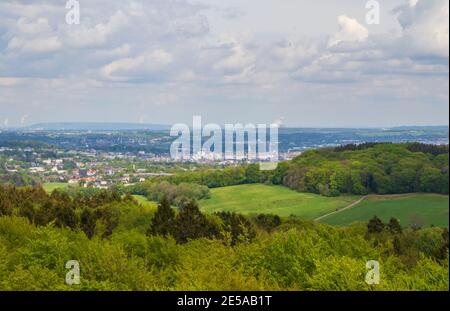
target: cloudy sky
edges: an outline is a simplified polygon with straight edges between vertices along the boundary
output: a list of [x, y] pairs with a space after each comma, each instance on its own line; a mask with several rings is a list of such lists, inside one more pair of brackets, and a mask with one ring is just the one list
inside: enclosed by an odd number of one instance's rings
[[449, 0], [380, 0], [380, 24], [368, 25], [366, 21], [366, 0], [104, 0], [78, 0], [81, 7], [80, 25], [66, 24], [66, 0], [1, 0], [0, 5], [0, 127], [11, 127], [44, 122], [131, 122], [169, 124], [181, 122], [190, 123], [193, 115], [201, 115], [204, 121], [222, 124], [240, 122], [267, 123], [281, 119], [285, 125], [333, 127], [419, 125], [448, 125], [449, 102]]

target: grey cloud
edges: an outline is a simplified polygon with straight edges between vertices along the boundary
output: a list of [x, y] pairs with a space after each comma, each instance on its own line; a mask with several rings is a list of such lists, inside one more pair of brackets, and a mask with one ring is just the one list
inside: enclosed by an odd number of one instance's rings
[[[118, 116], [155, 104], [161, 110], [166, 101], [178, 106], [159, 115], [169, 116], [176, 111], [187, 113], [192, 110], [207, 112], [227, 104], [237, 109], [248, 103], [249, 107], [265, 106], [264, 115], [277, 114], [280, 109], [301, 114], [314, 109], [307, 105], [311, 102], [322, 102], [322, 109], [328, 102], [356, 102], [358, 98], [389, 98], [393, 101], [428, 96], [439, 103], [447, 98], [437, 91], [438, 86], [445, 89], [448, 82], [448, 42], [440, 34], [448, 34], [448, 0], [420, 0], [413, 6], [406, 4], [395, 9], [402, 32], [372, 34], [362, 22], [349, 15], [335, 16], [336, 31], [320, 37], [305, 38], [292, 34], [276, 33], [268, 36], [264, 33], [252, 33], [240, 18], [246, 14], [239, 9], [192, 3], [186, 0], [110, 0], [82, 1], [81, 25], [66, 25], [64, 1], [56, 0], [27, 1], [21, 0], [5, 0], [0, 3], [0, 92], [7, 95], [0, 98], [0, 106], [10, 105], [5, 110], [11, 115], [15, 105], [21, 104], [21, 116], [26, 111], [28, 103], [38, 98], [43, 106], [74, 105], [80, 101], [80, 111], [73, 107], [69, 110], [77, 116], [99, 112], [110, 104], [121, 112]], [[210, 14], [212, 10], [217, 18], [242, 25], [241, 31], [216, 31]], [[31, 106], [31, 117], [37, 116], [40, 110]], [[169, 94], [182, 100], [169, 99], [163, 94]]]
[[236, 19], [245, 16], [245, 12], [235, 7], [225, 7], [227, 8], [220, 9], [222, 17], [226, 18], [227, 19]]

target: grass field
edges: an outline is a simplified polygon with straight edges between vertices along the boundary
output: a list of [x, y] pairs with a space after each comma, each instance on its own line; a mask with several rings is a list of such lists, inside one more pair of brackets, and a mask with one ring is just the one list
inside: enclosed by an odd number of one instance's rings
[[200, 201], [201, 210], [208, 213], [212, 213], [220, 211], [228, 211], [237, 212], [243, 214], [257, 214], [261, 213], [270, 214], [276, 214], [283, 217], [293, 215], [305, 218], [312, 219], [344, 207], [359, 199], [359, 196], [344, 196], [333, 198], [324, 197], [319, 195], [306, 193], [300, 193], [281, 186], [270, 186], [258, 184], [243, 185], [212, 189], [210, 199]]
[[[199, 201], [202, 212], [211, 213], [222, 211], [230, 211], [248, 215], [261, 213], [270, 214], [276, 214], [283, 217], [293, 215], [307, 219], [313, 219], [341, 209], [358, 200], [361, 196], [343, 196], [330, 198], [308, 193], [299, 193], [282, 186], [270, 186], [258, 184], [242, 185], [211, 189], [211, 199]], [[424, 226], [449, 226], [449, 196], [434, 194], [408, 194], [404, 195], [394, 195], [380, 196], [372, 195], [352, 208], [333, 214], [321, 219], [320, 222], [335, 225], [344, 226], [359, 221], [367, 221], [375, 215], [386, 221], [393, 217], [397, 218], [403, 226], [409, 226], [412, 221], [420, 223]], [[148, 201], [146, 197], [135, 195], [134, 198], [145, 207], [155, 210], [158, 205], [154, 202]], [[55, 189], [68, 187], [67, 183], [48, 183], [43, 185], [44, 189], [50, 193]]]
[[54, 191], [52, 190], [63, 188], [68, 188], [69, 186], [69, 184], [67, 183], [45, 183], [42, 185], [44, 189], [47, 193], [50, 193]]
[[145, 207], [149, 208], [156, 211], [157, 207], [157, 203], [152, 201], [149, 201], [145, 196], [137, 195], [133, 195], [137, 202]]
[[424, 226], [430, 226], [432, 225], [449, 227], [449, 196], [430, 194], [408, 194], [406, 195], [376, 196], [369, 196], [366, 200], [355, 206], [342, 212], [331, 215], [322, 219], [321, 222], [341, 226], [350, 224], [357, 221], [367, 221], [375, 215], [387, 222], [392, 217], [399, 219], [402, 226], [409, 226], [412, 221], [419, 222]]

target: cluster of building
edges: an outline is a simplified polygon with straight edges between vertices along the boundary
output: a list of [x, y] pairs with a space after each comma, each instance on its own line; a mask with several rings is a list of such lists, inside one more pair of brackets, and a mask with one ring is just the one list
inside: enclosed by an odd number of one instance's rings
[[[137, 182], [141, 182], [152, 176], [158, 176], [171, 175], [166, 173], [155, 173], [143, 168], [138, 168], [134, 165], [126, 168], [113, 163], [118, 160], [124, 163], [132, 163], [138, 156], [142, 161], [144, 154], [139, 155], [122, 153], [100, 153], [93, 151], [72, 151], [50, 150], [34, 150], [31, 148], [13, 148], [0, 147], [0, 158], [3, 153], [3, 161], [0, 163], [4, 172], [12, 174], [20, 172], [24, 172], [32, 176], [38, 177], [43, 183], [58, 182], [87, 187], [91, 186], [99, 188], [107, 188], [117, 184], [129, 185]], [[161, 156], [153, 161], [149, 161], [158, 163], [170, 161], [167, 157]], [[48, 159], [48, 153], [52, 153], [52, 157]]]
[[[164, 172], [156, 173], [144, 168], [138, 168], [133, 164], [131, 169], [131, 163], [148, 163], [143, 165], [148, 168], [147, 164], [161, 165], [178, 163], [201, 164], [226, 167], [259, 162], [272, 161], [275, 156], [280, 160], [289, 160], [301, 153], [297, 150], [291, 150], [287, 153], [273, 154], [267, 153], [265, 158], [253, 158], [246, 155], [230, 157], [224, 159], [222, 154], [204, 152], [192, 155], [189, 159], [173, 159], [169, 154], [162, 154], [156, 155], [143, 152], [135, 153], [105, 152], [98, 152], [94, 150], [73, 151], [51, 150], [34, 150], [30, 148], [12, 148], [0, 147], [0, 154], [3, 158], [2, 169], [8, 173], [25, 172], [40, 179], [43, 183], [58, 182], [87, 187], [108, 188], [116, 184], [130, 185], [155, 176], [165, 176], [172, 175]], [[120, 167], [121, 164], [128, 167]]]

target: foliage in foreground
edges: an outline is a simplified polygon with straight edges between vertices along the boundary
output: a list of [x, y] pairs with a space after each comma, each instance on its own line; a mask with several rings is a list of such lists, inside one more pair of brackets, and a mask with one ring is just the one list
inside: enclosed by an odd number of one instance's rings
[[[102, 232], [97, 233], [90, 239], [79, 229], [60, 228], [53, 225], [36, 226], [23, 217], [11, 216], [0, 216], [0, 290], [449, 290], [448, 263], [448, 232], [438, 228], [416, 230], [408, 229], [400, 232], [394, 223], [389, 226], [369, 226], [362, 224], [344, 228], [338, 228], [310, 222], [301, 222], [293, 218], [284, 220], [280, 226], [270, 232], [260, 230], [252, 241], [243, 241], [232, 245], [218, 239], [201, 238], [178, 244], [172, 237], [146, 236], [146, 228], [150, 227], [151, 218], [145, 224], [137, 225], [143, 215], [131, 208], [108, 238], [104, 238]], [[66, 265], [67, 260], [78, 260], [81, 268], [81, 285], [65, 285]], [[370, 285], [365, 284], [366, 263], [369, 259], [380, 261], [381, 275], [380, 285]]]

